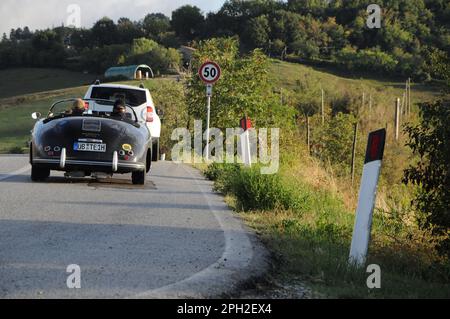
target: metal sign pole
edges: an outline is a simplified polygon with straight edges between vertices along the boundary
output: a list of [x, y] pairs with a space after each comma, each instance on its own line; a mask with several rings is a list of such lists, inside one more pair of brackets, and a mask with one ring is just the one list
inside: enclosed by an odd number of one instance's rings
[[205, 159], [207, 163], [209, 160], [209, 150], [210, 128], [210, 113], [211, 103], [212, 89], [212, 85], [218, 81], [221, 75], [221, 71], [220, 67], [217, 63], [210, 61], [206, 61], [208, 62], [203, 63], [199, 70], [199, 74], [200, 78], [206, 85], [207, 107], [207, 125], [206, 134]]
[[212, 86], [213, 85], [209, 84], [206, 86], [207, 104], [207, 120], [206, 139], [206, 148], [205, 146], [206, 159], [207, 163], [209, 160], [209, 148], [210, 128], [210, 116], [211, 100], [212, 90]]

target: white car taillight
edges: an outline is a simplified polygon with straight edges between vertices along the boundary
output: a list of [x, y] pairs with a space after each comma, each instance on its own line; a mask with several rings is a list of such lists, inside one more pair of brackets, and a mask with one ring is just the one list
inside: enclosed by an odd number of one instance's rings
[[147, 109], [146, 122], [153, 122], [153, 108], [151, 106], [147, 106]]

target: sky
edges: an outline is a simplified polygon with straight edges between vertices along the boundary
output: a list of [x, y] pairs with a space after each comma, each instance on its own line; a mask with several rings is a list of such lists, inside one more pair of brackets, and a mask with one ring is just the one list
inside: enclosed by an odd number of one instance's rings
[[212, 11], [217, 11], [226, 0], [0, 0], [0, 36], [4, 33], [9, 34], [11, 28], [15, 28], [27, 26], [32, 30], [49, 28], [53, 26], [67, 25], [69, 21], [79, 21], [73, 18], [73, 7], [68, 7], [72, 4], [76, 4], [80, 9], [80, 21], [82, 27], [91, 27], [96, 21], [105, 16], [112, 18], [115, 22], [119, 17], [126, 17], [132, 20], [139, 20], [145, 17], [146, 14], [154, 12], [161, 12], [170, 17], [172, 11], [183, 5], [188, 4], [197, 6], [205, 13]]

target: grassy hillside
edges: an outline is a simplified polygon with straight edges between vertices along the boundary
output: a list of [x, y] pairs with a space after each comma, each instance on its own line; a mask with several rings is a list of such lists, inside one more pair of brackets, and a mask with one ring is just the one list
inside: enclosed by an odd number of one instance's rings
[[18, 68], [10, 69], [0, 70], [0, 98], [10, 97], [39, 92], [70, 88], [88, 84], [93, 82], [96, 79], [95, 75], [58, 69]]
[[[321, 84], [326, 92], [332, 93], [333, 95], [339, 92], [344, 92], [348, 90], [358, 90], [362, 93], [365, 92], [367, 96], [372, 93], [376, 99], [377, 95], [380, 101], [392, 105], [395, 98], [397, 97], [401, 98], [405, 87], [406, 77], [403, 81], [381, 78], [383, 77], [372, 77], [368, 75], [364, 78], [356, 78], [340, 74], [336, 75], [331, 72], [322, 68], [318, 68], [295, 63], [284, 62], [277, 60], [273, 60], [271, 70], [274, 79], [277, 86], [288, 89], [295, 89], [297, 86], [296, 80], [303, 78], [308, 78]], [[439, 93], [439, 89], [428, 85], [412, 83], [411, 94], [412, 103], [430, 100], [436, 97]]]

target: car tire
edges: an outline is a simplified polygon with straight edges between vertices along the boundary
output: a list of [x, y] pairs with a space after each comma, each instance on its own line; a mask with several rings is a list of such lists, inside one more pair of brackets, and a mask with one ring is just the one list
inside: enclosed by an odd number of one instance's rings
[[140, 171], [138, 171], [132, 172], [132, 183], [135, 185], [143, 185], [145, 184], [146, 176], [146, 171], [144, 170]]
[[152, 144], [152, 160], [153, 162], [157, 162], [159, 159], [160, 154], [159, 149], [159, 138], [157, 138], [155, 143]]
[[34, 165], [32, 165], [31, 173], [31, 177], [32, 181], [42, 181], [46, 179], [50, 176], [50, 170], [51, 169], [38, 167]]

